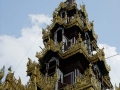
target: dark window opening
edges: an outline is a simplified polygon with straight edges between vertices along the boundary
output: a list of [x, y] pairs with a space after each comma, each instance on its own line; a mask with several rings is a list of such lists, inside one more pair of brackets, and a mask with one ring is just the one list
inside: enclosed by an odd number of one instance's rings
[[42, 90], [38, 87], [37, 85], [37, 90]]
[[72, 84], [71, 78], [71, 74], [65, 77], [64, 78], [64, 83], [68, 84]]
[[97, 79], [101, 78], [100, 77], [100, 76], [99, 72], [97, 68], [95, 68], [95, 74]]
[[93, 54], [91, 52], [91, 47], [92, 49], [90, 39], [88, 34], [86, 34], [85, 37], [85, 42], [88, 52], [89, 55]]
[[62, 18], [65, 18], [65, 12], [60, 13], [62, 14]]
[[56, 61], [53, 61], [49, 63], [48, 74], [50, 76], [54, 75], [56, 68]]
[[58, 30], [60, 31], [57, 31], [57, 42], [59, 42], [59, 44], [62, 40], [62, 30]]

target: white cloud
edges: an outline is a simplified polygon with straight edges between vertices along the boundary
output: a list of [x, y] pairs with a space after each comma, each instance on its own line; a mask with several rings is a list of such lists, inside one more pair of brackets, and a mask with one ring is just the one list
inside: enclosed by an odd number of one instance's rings
[[[16, 69], [15, 73], [15, 77], [18, 78], [18, 76], [20, 76], [22, 80], [23, 84], [25, 84], [28, 79], [27, 77], [26, 79], [26, 65], [28, 60], [27, 59], [29, 56], [32, 60], [36, 60], [37, 62], [37, 58], [35, 58], [36, 51], [40, 51], [41, 49], [38, 47], [41, 46], [43, 47], [42, 38], [42, 26], [46, 25], [51, 23], [51, 17], [47, 16], [43, 14], [38, 14], [36, 15], [32, 14], [31, 14], [29, 15], [32, 25], [31, 27], [24, 27], [21, 31], [21, 37], [17, 38], [13, 36], [3, 35], [0, 36], [0, 67], [1, 69], [4, 64], [6, 67], [6, 75], [7, 73], [7, 68], [10, 66], [12, 66], [12, 69], [15, 70], [15, 69], [18, 65], [22, 59], [23, 59], [23, 60], [17, 69]], [[117, 83], [117, 85], [120, 81], [116, 75], [116, 72], [120, 79], [119, 65], [120, 67], [120, 56], [115, 56], [117, 57], [114, 57], [107, 59], [108, 64], [111, 66], [110, 77], [111, 75], [111, 80], [113, 84]], [[99, 47], [103, 47], [106, 49], [104, 49], [106, 56], [107, 57], [117, 54], [116, 48], [108, 45], [106, 44], [99, 44]], [[34, 43], [34, 44], [30, 50], [30, 48], [33, 43]], [[24, 60], [23, 58], [25, 56]], [[34, 42], [35, 40], [35, 43]]]
[[41, 14], [33, 15], [35, 14], [30, 14], [29, 16], [32, 22], [32, 24], [45, 24], [43, 23], [48, 24], [52, 23], [51, 22], [51, 20], [52, 18], [48, 16], [43, 15], [45, 14]]
[[[43, 14], [38, 15], [30, 14], [29, 16], [31, 20], [31, 23], [33, 23], [31, 27], [24, 27], [21, 31], [21, 37], [17, 38], [13, 36], [4, 35], [0, 36], [0, 67], [1, 69], [4, 64], [6, 68], [5, 72], [6, 71], [5, 73], [7, 74], [7, 68], [10, 66], [12, 66], [12, 70], [15, 70], [16, 69], [15, 73], [15, 77], [18, 78], [18, 76], [20, 76], [22, 80], [23, 84], [25, 84], [28, 79], [27, 77], [26, 79], [26, 66], [28, 59], [26, 58], [30, 57], [32, 60], [36, 60], [37, 62], [37, 58], [35, 58], [36, 51], [40, 51], [41, 49], [38, 47], [41, 46], [43, 47], [42, 38], [42, 24], [50, 24], [51, 20], [51, 17], [47, 16]], [[16, 70], [17, 65], [18, 67]], [[32, 45], [32, 49], [31, 47]], [[22, 63], [21, 61], [22, 59]], [[20, 62], [20, 66], [19, 64]]]

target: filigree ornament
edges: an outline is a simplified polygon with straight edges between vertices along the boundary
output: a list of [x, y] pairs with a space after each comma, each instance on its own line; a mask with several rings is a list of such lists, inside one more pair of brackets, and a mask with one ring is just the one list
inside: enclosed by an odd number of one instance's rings
[[55, 86], [55, 84], [58, 79], [57, 73], [55, 73], [53, 77], [47, 77], [42, 74], [39, 70], [39, 68], [35, 67], [35, 68], [32, 73], [31, 80], [35, 83], [36, 83], [37, 86], [43, 90], [54, 90]]
[[85, 5], [80, 5], [81, 10], [85, 15], [85, 17], [88, 17], [88, 15], [86, 11]]
[[105, 74], [102, 78], [102, 79], [108, 86], [112, 88], [112, 85], [110, 81], [110, 77], [108, 73], [106, 76]]
[[[36, 52], [36, 58], [37, 56], [38, 60], [42, 60], [46, 55], [47, 52], [51, 50], [52, 51], [58, 53], [58, 56], [59, 54], [60, 58], [65, 59], [78, 53], [81, 54], [83, 54], [90, 63], [88, 68], [85, 70], [83, 75], [81, 76], [77, 76], [76, 78], [76, 82], [72, 85], [68, 85], [64, 87], [64, 90], [101, 90], [98, 79], [96, 78], [94, 73], [92, 69], [92, 64], [93, 64], [98, 61], [99, 61], [103, 62], [105, 67], [108, 72], [110, 71], [110, 66], [108, 66], [106, 62], [105, 57], [104, 49], [99, 49], [97, 45], [97, 40], [98, 36], [95, 34], [94, 29], [94, 25], [93, 21], [91, 22], [89, 22], [88, 17], [88, 15], [86, 11], [85, 5], [80, 5], [81, 10], [78, 10], [76, 2], [76, 0], [72, 0], [74, 1], [71, 3], [66, 0], [66, 2], [61, 2], [58, 7], [55, 10], [53, 13], [53, 17], [52, 24], [47, 26], [46, 29], [42, 29], [42, 37], [44, 44], [45, 47], [43, 48], [41, 52]], [[42, 90], [55, 90], [55, 85], [58, 80], [58, 76], [57, 72], [52, 76], [46, 77], [48, 76], [43, 75], [41, 71], [40, 70], [42, 66], [38, 63], [34, 61], [33, 61], [29, 58], [28, 57], [27, 70], [27, 76], [30, 76], [30, 78], [28, 82], [25, 86], [23, 85], [22, 84], [20, 76], [18, 80], [14, 77], [14, 73], [12, 71], [11, 66], [8, 70], [9, 72], [7, 75], [4, 83], [1, 81], [4, 76], [4, 71], [5, 67], [3, 67], [0, 71], [0, 90], [37, 90], [37, 88], [40, 88]], [[90, 32], [93, 38], [93, 41], [90, 42], [91, 46], [95, 49], [96, 53], [97, 54], [91, 55], [88, 52], [88, 47], [85, 45], [83, 37], [80, 33], [78, 34], [76, 42], [71, 44], [71, 46], [65, 51], [63, 51], [63, 45], [64, 45], [62, 41], [61, 42], [56, 44], [55, 40], [54, 42], [53, 39], [53, 32], [56, 30], [54, 30], [58, 24], [64, 28], [64, 29], [68, 29], [74, 26], [77, 26], [83, 33], [88, 32]], [[108, 74], [102, 76], [102, 80], [108, 87], [112, 88], [112, 84], [111, 84], [109, 75]], [[77, 11], [76, 12], [73, 16], [70, 16], [66, 13], [73, 9]], [[64, 17], [62, 17], [60, 16], [60, 12], [62, 9], [66, 11]], [[79, 17], [81, 12], [84, 16], [84, 18]], [[120, 85], [119, 87], [115, 86], [116, 90], [120, 90]]]
[[65, 2], [61, 2], [58, 7], [58, 8], [55, 9], [56, 12], [58, 12], [62, 9], [60, 8], [66, 8], [68, 4], [68, 2], [64, 3]]
[[28, 75], [34, 70], [35, 66], [37, 67], [41, 67], [40, 64], [36, 63], [38, 62], [33, 61], [29, 58], [28, 57], [27, 69], [26, 73], [27, 71], [27, 75]]
[[75, 45], [74, 43], [64, 54], [61, 50], [62, 45], [62, 41], [60, 44], [55, 44], [55, 42], [51, 39], [49, 38], [48, 42], [45, 44], [45, 48], [40, 52], [38, 52], [36, 53], [36, 57], [39, 59], [44, 57], [44, 55], [48, 52], [46, 51], [52, 50], [54, 52], [58, 52], [58, 54], [59, 54], [61, 58], [66, 58], [70, 56], [74, 55], [74, 54], [79, 52], [84, 54], [89, 60], [89, 61], [93, 62], [100, 59], [100, 58], [104, 59], [104, 55], [101, 53], [104, 53], [100, 50], [94, 55], [91, 57], [89, 55], [87, 49], [83, 43], [83, 42], [80, 35], [79, 36], [79, 37]]
[[3, 66], [3, 67], [0, 71], [0, 83], [1, 85], [1, 81], [4, 76], [5, 68], [5, 66]]
[[99, 84], [98, 85], [98, 80], [96, 79], [94, 74], [92, 70], [92, 64], [89, 64], [89, 68], [86, 70], [85, 71], [83, 75], [81, 76], [77, 76], [76, 79], [76, 83], [72, 85], [67, 85], [64, 90], [101, 90]]
[[5, 70], [5, 66], [3, 66], [3, 67], [0, 71], [0, 90], [5, 90], [5, 87], [3, 82], [2, 84], [2, 79], [4, 76]]
[[29, 59], [28, 64], [26, 65], [30, 65], [34, 64], [34, 68], [31, 73], [32, 73], [31, 77], [28, 83], [26, 84], [28, 85], [23, 86], [25, 85], [22, 85], [20, 77], [19, 77], [18, 81], [14, 76], [14, 73], [12, 73], [12, 70], [8, 73], [4, 84], [0, 84], [0, 90], [5, 90], [3, 89], [7, 90], [5, 89], [10, 90], [37, 90], [37, 86], [43, 90], [54, 90], [56, 81], [58, 80], [58, 76], [56, 72], [53, 77], [46, 77], [38, 70], [40, 69], [37, 65], [36, 67], [37, 63], [36, 62], [32, 62], [30, 58]]
[[6, 77], [6, 79], [4, 85], [5, 90], [7, 89], [8, 90], [25, 90], [24, 86], [22, 85], [20, 77], [19, 77], [18, 81], [14, 76], [14, 72], [13, 74], [11, 68], [7, 69], [9, 70], [9, 72]]

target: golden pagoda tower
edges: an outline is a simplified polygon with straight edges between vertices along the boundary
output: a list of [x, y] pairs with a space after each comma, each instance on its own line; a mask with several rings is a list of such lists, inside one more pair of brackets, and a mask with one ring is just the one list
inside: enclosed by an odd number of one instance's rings
[[36, 52], [36, 56], [38, 59], [39, 63], [33, 61], [29, 58], [28, 57], [27, 70], [27, 74], [30, 78], [30, 79], [27, 84], [28, 85], [22, 85], [20, 77], [17, 81], [14, 77], [14, 73], [10, 69], [5, 81], [5, 82], [1, 83], [0, 86], [0, 90], [103, 90], [112, 89], [113, 87], [111, 83], [109, 74], [110, 68], [107, 64], [105, 59], [104, 48], [100, 50], [97, 44], [97, 40], [98, 36], [95, 34], [94, 29], [94, 25], [93, 20], [91, 23], [88, 19], [88, 15], [86, 11], [85, 5], [80, 5], [80, 9], [77, 8], [77, 5], [75, 0], [66, 0], [65, 2], [61, 2], [58, 7], [53, 13], [53, 17], [52, 24], [48, 26], [47, 27], [47, 28], [42, 30], [43, 37], [42, 35], [43, 42], [45, 47], [43, 48], [41, 52]]

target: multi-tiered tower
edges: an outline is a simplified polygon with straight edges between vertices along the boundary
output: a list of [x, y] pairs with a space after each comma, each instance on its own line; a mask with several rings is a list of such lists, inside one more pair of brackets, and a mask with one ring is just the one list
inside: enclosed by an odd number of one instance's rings
[[[94, 26], [93, 22], [89, 22], [88, 17], [88, 15], [85, 8], [85, 5], [81, 5], [79, 10], [75, 1], [76, 0], [68, 0], [64, 2], [61, 2], [59, 6], [55, 10], [53, 13], [53, 17], [52, 24], [48, 26], [47, 27], [47, 28], [42, 30], [43, 38], [43, 42], [45, 47], [41, 52], [37, 52], [36, 55], [40, 63], [32, 62], [30, 58], [28, 58], [27, 69], [27, 75], [30, 76], [30, 80], [26, 87], [22, 88], [24, 90], [76, 90], [103, 90], [110, 89], [112, 88], [112, 84], [111, 84], [109, 75], [110, 67], [106, 64], [104, 51], [97, 46], [97, 38], [98, 38], [94, 31]], [[10, 81], [9, 76], [6, 80], [7, 84], [5, 85], [10, 86]]]
[[109, 74], [110, 68], [106, 63], [105, 59], [105, 55], [103, 51], [103, 49], [99, 49], [97, 45], [97, 36], [94, 32], [94, 26], [93, 22], [89, 22], [88, 19], [88, 15], [85, 8], [85, 5], [80, 6], [80, 10], [78, 9], [75, 0], [68, 0], [65, 2], [61, 2], [59, 6], [55, 10], [53, 13], [53, 23], [44, 30], [43, 28], [43, 42], [45, 46], [45, 48], [40, 53], [36, 53], [36, 57], [38, 58], [41, 65], [42, 65], [40, 70], [44, 75], [45, 77], [49, 77], [54, 75], [54, 73], [57, 73], [58, 77], [55, 87], [56, 90], [64, 88], [70, 88], [68, 89], [74, 88], [75, 90], [84, 89], [88, 89], [90, 88], [94, 90], [108, 89], [112, 88], [112, 83], [111, 85]]

